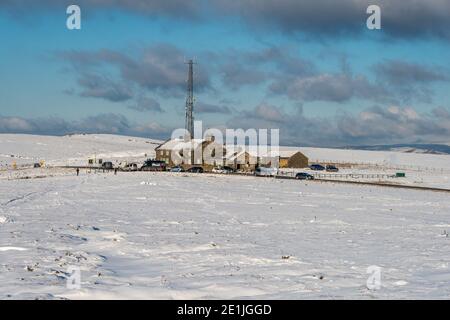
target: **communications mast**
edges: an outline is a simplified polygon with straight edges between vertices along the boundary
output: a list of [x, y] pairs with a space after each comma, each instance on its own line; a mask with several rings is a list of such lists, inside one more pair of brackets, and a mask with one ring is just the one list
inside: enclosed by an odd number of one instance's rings
[[193, 67], [194, 63], [193, 60], [189, 60], [187, 63], [189, 67], [188, 75], [187, 96], [186, 101], [186, 105], [185, 128], [188, 133], [189, 137], [187, 138], [192, 139], [194, 138], [194, 123], [193, 110], [194, 106], [193, 85]]

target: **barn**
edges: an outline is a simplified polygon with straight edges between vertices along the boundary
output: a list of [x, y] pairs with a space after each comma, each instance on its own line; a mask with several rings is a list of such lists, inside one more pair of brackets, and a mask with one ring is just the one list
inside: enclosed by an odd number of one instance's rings
[[281, 168], [304, 168], [308, 167], [309, 163], [309, 159], [301, 152], [300, 151], [294, 152], [289, 151], [289, 152], [282, 151], [281, 153], [280, 151], [279, 166]]
[[304, 168], [308, 167], [309, 163], [308, 157], [301, 152], [297, 150], [280, 150], [282, 151], [273, 152], [261, 157], [260, 161], [259, 161], [262, 165], [273, 166], [281, 168]]

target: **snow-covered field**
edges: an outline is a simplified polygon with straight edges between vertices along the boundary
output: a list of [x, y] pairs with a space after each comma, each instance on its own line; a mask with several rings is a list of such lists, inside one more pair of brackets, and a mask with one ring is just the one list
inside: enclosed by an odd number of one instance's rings
[[[66, 176], [43, 179], [0, 181], [0, 298], [130, 298], [153, 299], [159, 298], [190, 299], [217, 298], [352, 299], [393, 298], [450, 298], [450, 237], [450, 197], [445, 193], [361, 186], [248, 177], [155, 173], [83, 174], [79, 177]], [[378, 291], [366, 288], [367, 268], [373, 264], [382, 268], [381, 287]], [[66, 289], [66, 279], [68, 266], [81, 267], [81, 289]]]
[[9, 167], [14, 163], [19, 167], [45, 161], [45, 164], [50, 166], [65, 165], [88, 165], [88, 159], [93, 158], [116, 162], [125, 161], [141, 161], [154, 156], [154, 149], [162, 142], [157, 140], [123, 136], [102, 134], [96, 135], [75, 135], [58, 137], [54, 136], [43, 136], [19, 134], [0, 134], [0, 170]]
[[[73, 169], [51, 168], [10, 170], [12, 161], [25, 166], [41, 160], [50, 165], [84, 164], [92, 154], [116, 162], [144, 159], [153, 155], [157, 140], [104, 135], [60, 137], [45, 137], [18, 135], [0, 135], [0, 156], [3, 167], [0, 171], [0, 299], [68, 298], [73, 299], [129, 298], [148, 299], [170, 298], [177, 299], [231, 298], [248, 299], [315, 299], [450, 298], [450, 193], [368, 186], [225, 175], [139, 172], [113, 174], [82, 170], [77, 178]], [[405, 159], [402, 154], [386, 152], [370, 157], [371, 151], [313, 149], [310, 156], [338, 162], [346, 151], [357, 155], [360, 162], [394, 159], [399, 164], [434, 166], [429, 170], [410, 169], [429, 181], [423, 184], [446, 186], [444, 178], [449, 165], [448, 156], [409, 154]], [[381, 266], [381, 288], [369, 291], [367, 283], [369, 266]], [[66, 287], [71, 268], [81, 268], [81, 289], [71, 289]], [[344, 170], [395, 172], [385, 161], [386, 166], [349, 168]], [[404, 180], [395, 180], [410, 185], [411, 174]]]
[[[395, 175], [398, 171], [406, 174], [406, 178], [390, 179], [380, 179], [379, 182], [383, 182], [393, 184], [450, 189], [450, 155], [444, 155], [382, 151], [350, 150], [322, 148], [306, 148], [280, 147], [281, 151], [292, 150], [299, 150], [309, 157], [310, 162], [323, 163], [335, 163], [340, 169], [339, 173], [360, 175], [363, 174], [375, 175], [380, 174]], [[355, 180], [359, 181], [378, 182], [378, 179], [367, 179], [361, 178]]]
[[[10, 179], [34, 176], [58, 176], [72, 172], [55, 168], [43, 170], [27, 170], [35, 164], [44, 160], [46, 167], [63, 166], [88, 166], [88, 159], [102, 159], [106, 161], [111, 161], [116, 165], [127, 162], [135, 162], [142, 163], [147, 159], [155, 156], [154, 149], [162, 142], [157, 140], [124, 136], [99, 134], [95, 135], [76, 135], [59, 137], [26, 135], [0, 134], [0, 179]], [[393, 175], [397, 172], [405, 172], [407, 177], [396, 179], [356, 179], [357, 181], [384, 182], [407, 185], [450, 189], [450, 155], [443, 155], [381, 151], [349, 150], [318, 148], [306, 148], [280, 147], [281, 152], [302, 151], [313, 162], [325, 163], [334, 161], [341, 169], [339, 174], [384, 174]], [[14, 163], [19, 170], [11, 170]]]

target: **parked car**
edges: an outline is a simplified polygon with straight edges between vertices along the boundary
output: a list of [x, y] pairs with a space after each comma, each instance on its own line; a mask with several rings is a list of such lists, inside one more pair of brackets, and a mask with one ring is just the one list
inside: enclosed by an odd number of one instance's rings
[[107, 170], [113, 169], [113, 163], [108, 161], [109, 162], [103, 162], [101, 166], [102, 169], [109, 169]]
[[140, 170], [143, 171], [166, 171], [166, 164], [164, 161], [152, 160], [147, 160], [141, 168]]
[[223, 167], [217, 166], [219, 167], [214, 167], [212, 170], [213, 173], [224, 173], [224, 172], [222, 168]]
[[204, 171], [202, 167], [193, 167], [189, 168], [186, 172], [193, 173], [203, 173]]
[[329, 172], [338, 172], [339, 170], [336, 166], [332, 165], [327, 165], [326, 167], [326, 171]]
[[275, 176], [278, 174], [278, 170], [279, 169], [275, 168], [257, 167], [255, 170], [254, 174], [257, 176]]
[[127, 164], [123, 167], [121, 169], [122, 171], [126, 171], [131, 172], [138, 171], [139, 169], [137, 164], [135, 163], [128, 163], [130, 164]]
[[223, 166], [223, 170], [227, 171], [224, 173], [233, 173], [235, 172], [234, 168], [233, 168], [229, 166]]
[[177, 166], [172, 168], [171, 167], [170, 172], [185, 172], [185, 171], [181, 166]]
[[303, 172], [301, 172], [296, 174], [295, 178], [299, 180], [314, 180], [314, 176], [310, 174]]
[[234, 169], [228, 166], [219, 166], [212, 169], [213, 174], [214, 173], [218, 173], [225, 174], [233, 173], [234, 171]]
[[319, 164], [314, 164], [310, 166], [310, 169], [316, 171], [322, 171], [326, 169], [325, 167]]

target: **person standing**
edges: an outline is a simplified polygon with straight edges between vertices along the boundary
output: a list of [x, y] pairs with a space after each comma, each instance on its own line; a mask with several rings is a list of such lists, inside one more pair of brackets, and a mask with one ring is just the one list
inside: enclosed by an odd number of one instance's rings
[[79, 176], [79, 168], [76, 169], [77, 176]]

